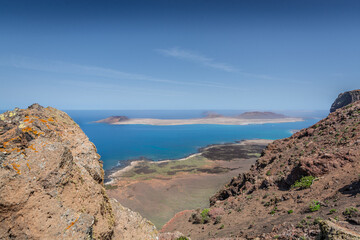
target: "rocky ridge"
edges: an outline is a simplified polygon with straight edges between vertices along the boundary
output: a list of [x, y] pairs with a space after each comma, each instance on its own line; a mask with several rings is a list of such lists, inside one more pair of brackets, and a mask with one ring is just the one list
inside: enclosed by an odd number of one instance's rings
[[341, 108], [347, 105], [360, 100], [360, 89], [357, 90], [349, 91], [339, 94], [339, 95], [332, 105], [330, 109], [330, 112], [333, 112], [340, 108]]
[[[186, 232], [194, 239], [317, 239], [360, 239], [360, 216], [359, 212], [360, 202], [358, 198], [360, 193], [360, 100], [337, 110], [316, 124], [300, 131], [288, 138], [275, 141], [268, 145], [255, 165], [246, 173], [234, 178], [216, 194], [210, 198], [210, 208], [190, 211], [179, 214], [167, 223], [161, 231], [176, 231]], [[334, 231], [338, 233], [332, 235]]]
[[123, 207], [115, 201], [108, 198], [103, 185], [104, 174], [100, 157], [95, 148], [80, 128], [66, 113], [50, 107], [44, 108], [37, 104], [33, 104], [27, 109], [17, 109], [0, 114], [0, 239], [157, 239], [158, 234], [154, 225], [136, 213]]

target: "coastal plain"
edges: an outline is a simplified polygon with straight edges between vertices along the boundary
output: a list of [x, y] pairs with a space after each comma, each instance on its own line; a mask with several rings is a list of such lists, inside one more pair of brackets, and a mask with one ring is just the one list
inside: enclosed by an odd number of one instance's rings
[[262, 151], [271, 140], [249, 140], [236, 143], [209, 146], [200, 150], [200, 152], [179, 160], [168, 160], [155, 162], [149, 161], [137, 161], [133, 162], [127, 167], [112, 173], [106, 177], [112, 180], [106, 185], [108, 195], [116, 199], [122, 204], [139, 213], [148, 219], [160, 228], [178, 212], [188, 209], [204, 208], [209, 206], [209, 197], [215, 193], [234, 176], [247, 171], [260, 155]]

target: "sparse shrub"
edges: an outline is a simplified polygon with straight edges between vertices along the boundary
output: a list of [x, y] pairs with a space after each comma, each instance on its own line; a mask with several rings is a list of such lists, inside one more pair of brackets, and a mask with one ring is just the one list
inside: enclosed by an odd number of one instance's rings
[[336, 209], [332, 209], [328, 212], [331, 214], [336, 213], [338, 211]]
[[277, 207], [274, 207], [272, 211], [269, 212], [270, 215], [274, 215], [276, 213], [277, 209]]
[[184, 236], [182, 236], [176, 239], [177, 240], [188, 240], [188, 238]]
[[201, 223], [205, 223], [209, 222], [210, 218], [209, 216], [209, 212], [210, 210], [206, 208], [201, 212]]
[[224, 228], [224, 224], [222, 224], [219, 228], [219, 229], [223, 229]]
[[291, 187], [292, 188], [298, 188], [303, 189], [310, 188], [310, 187], [316, 179], [315, 177], [311, 176], [305, 176], [301, 178], [302, 179], [296, 181]]
[[309, 208], [310, 212], [314, 212], [320, 210], [320, 208], [321, 206], [319, 201], [314, 200], [314, 202], [313, 200], [311, 204], [310, 202]]
[[266, 173], [267, 176], [270, 176], [271, 174], [270, 170], [269, 172], [268, 170]]
[[200, 224], [202, 222], [201, 219], [200, 219], [198, 214], [194, 213], [193, 212], [190, 218], [189, 217], [189, 222], [192, 222], [194, 224]]
[[290, 214], [294, 212], [293, 210], [288, 210], [288, 214]]
[[316, 219], [315, 217], [313, 224], [315, 225], [320, 223], [323, 219], [321, 217], [317, 217]]
[[252, 199], [252, 195], [247, 195], [246, 198], [248, 199]]
[[349, 207], [348, 209], [347, 207], [343, 213], [345, 216], [351, 216], [353, 213], [358, 212], [358, 209], [354, 207]]
[[215, 219], [214, 225], [215, 224], [217, 224], [221, 222], [222, 217], [221, 216], [217, 216]]

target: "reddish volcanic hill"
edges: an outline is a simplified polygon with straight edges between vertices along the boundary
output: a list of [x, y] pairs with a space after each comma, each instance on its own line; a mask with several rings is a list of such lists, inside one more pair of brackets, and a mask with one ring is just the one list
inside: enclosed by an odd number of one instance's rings
[[189, 235], [193, 239], [253, 239], [257, 237], [261, 239], [360, 239], [360, 105], [359, 101], [335, 111], [326, 118], [311, 127], [304, 129], [285, 139], [275, 141], [268, 145], [255, 165], [246, 173], [234, 178], [216, 194], [210, 198], [211, 208], [195, 210], [177, 215], [163, 227], [162, 231], [180, 231]]

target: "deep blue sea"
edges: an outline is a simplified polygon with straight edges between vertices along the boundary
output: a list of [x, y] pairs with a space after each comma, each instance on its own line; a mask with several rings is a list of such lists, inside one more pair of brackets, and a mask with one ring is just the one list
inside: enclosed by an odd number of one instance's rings
[[[166, 159], [174, 159], [181, 158], [196, 152], [200, 148], [210, 144], [215, 144], [232, 142], [247, 139], [278, 139], [291, 136], [291, 130], [305, 128], [314, 124], [322, 118], [326, 116], [326, 112], [296, 113], [292, 113], [292, 116], [303, 116], [308, 118], [304, 122], [238, 126], [234, 125], [191, 125], [169, 126], [133, 125], [113, 125], [94, 123], [91, 122], [114, 115], [123, 115], [132, 118], [188, 118], [201, 117], [204, 111], [198, 110], [151, 111], [145, 110], [110, 110], [65, 110], [80, 126], [90, 139], [95, 144], [104, 164], [104, 169], [109, 169], [120, 164], [125, 161], [131, 159], [137, 159], [143, 157], [156, 161]], [[216, 111], [225, 115], [238, 114], [244, 111]]]

